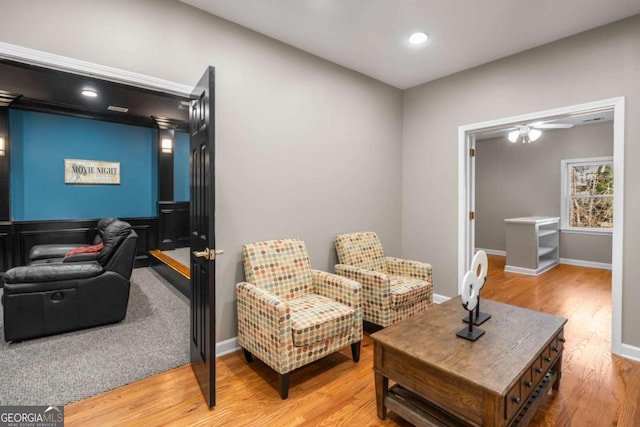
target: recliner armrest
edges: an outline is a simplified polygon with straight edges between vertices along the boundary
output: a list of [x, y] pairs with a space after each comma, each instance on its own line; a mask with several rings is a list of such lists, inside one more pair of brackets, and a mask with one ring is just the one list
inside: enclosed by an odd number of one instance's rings
[[100, 274], [105, 270], [97, 263], [50, 264], [15, 267], [4, 273], [4, 282], [7, 284], [32, 283], [36, 283], [60, 281], [80, 279], [94, 277]]
[[98, 252], [86, 252], [84, 253], [80, 253], [67, 256], [63, 258], [62, 263], [86, 262], [89, 261], [97, 261]]
[[43, 244], [41, 245], [37, 245], [32, 247], [29, 253], [29, 259], [32, 261], [44, 259], [57, 258], [63, 258], [67, 252], [76, 248], [90, 246], [86, 244]]

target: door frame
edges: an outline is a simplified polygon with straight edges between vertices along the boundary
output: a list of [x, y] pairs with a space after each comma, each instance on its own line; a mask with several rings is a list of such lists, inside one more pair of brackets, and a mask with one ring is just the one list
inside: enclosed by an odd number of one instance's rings
[[[612, 237], [612, 314], [611, 353], [624, 356], [621, 333], [622, 325], [623, 261], [623, 253], [624, 173], [624, 165], [625, 97], [618, 97], [504, 118], [488, 121], [458, 126], [458, 283], [462, 284], [462, 279], [470, 264], [474, 250], [473, 226], [468, 213], [474, 206], [475, 196], [475, 176], [472, 158], [467, 154], [475, 141], [475, 133], [525, 122], [540, 121], [554, 119], [569, 115], [597, 110], [610, 110], [614, 111], [613, 128], [613, 147], [614, 179], [616, 190], [614, 197], [614, 227]], [[458, 293], [462, 293], [459, 284]]]

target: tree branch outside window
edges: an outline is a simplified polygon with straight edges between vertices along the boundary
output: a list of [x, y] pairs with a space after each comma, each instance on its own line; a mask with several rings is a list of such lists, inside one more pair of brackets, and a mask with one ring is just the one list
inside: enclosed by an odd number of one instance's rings
[[599, 158], [566, 160], [562, 160], [563, 199], [562, 218], [563, 228], [567, 229], [591, 231], [611, 231], [613, 227], [613, 199], [614, 193], [613, 170], [613, 157]]

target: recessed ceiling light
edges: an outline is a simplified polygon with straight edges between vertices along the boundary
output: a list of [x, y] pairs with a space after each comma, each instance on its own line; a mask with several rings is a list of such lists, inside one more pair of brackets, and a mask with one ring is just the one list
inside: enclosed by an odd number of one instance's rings
[[82, 93], [82, 95], [89, 97], [97, 97], [98, 95], [98, 94], [95, 90], [91, 89], [83, 89], [81, 93]]
[[427, 33], [421, 32], [416, 32], [409, 37], [409, 42], [412, 44], [421, 44], [427, 41], [428, 37]]

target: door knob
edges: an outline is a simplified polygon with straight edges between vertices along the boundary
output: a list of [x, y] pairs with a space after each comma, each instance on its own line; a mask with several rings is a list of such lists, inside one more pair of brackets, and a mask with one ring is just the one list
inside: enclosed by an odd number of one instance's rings
[[205, 250], [201, 251], [193, 251], [194, 256], [201, 258], [205, 258], [210, 261], [215, 259], [217, 255], [223, 255], [223, 250], [210, 250], [209, 248], [205, 248]]

